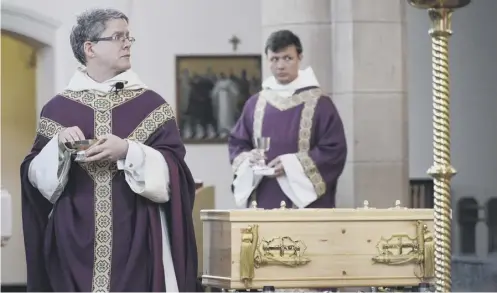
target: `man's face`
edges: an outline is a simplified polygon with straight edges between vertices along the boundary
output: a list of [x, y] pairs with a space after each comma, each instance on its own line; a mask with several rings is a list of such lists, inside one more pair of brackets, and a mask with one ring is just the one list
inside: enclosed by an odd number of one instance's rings
[[269, 62], [271, 71], [273, 75], [279, 83], [284, 84], [290, 83], [297, 78], [300, 65], [301, 58], [302, 56], [297, 53], [296, 47], [292, 45], [285, 48], [277, 52], [273, 52], [269, 49], [267, 53], [267, 58]]
[[130, 49], [132, 44], [128, 38], [129, 36], [128, 23], [123, 19], [114, 19], [106, 22], [106, 29], [99, 38], [103, 38], [112, 37], [112, 40], [99, 41], [95, 43], [90, 44], [93, 56], [92, 58], [98, 66], [119, 72], [123, 72], [131, 68], [130, 57]]

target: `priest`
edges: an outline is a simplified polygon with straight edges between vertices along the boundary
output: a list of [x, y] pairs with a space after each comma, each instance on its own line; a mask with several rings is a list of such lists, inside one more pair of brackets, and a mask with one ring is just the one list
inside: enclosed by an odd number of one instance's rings
[[[186, 292], [199, 291], [197, 279], [197, 254], [192, 219], [195, 189], [195, 183], [184, 160], [185, 148], [181, 141], [172, 108], [161, 96], [147, 87], [130, 68], [130, 48], [135, 39], [129, 33], [127, 15], [111, 9], [97, 9], [86, 12], [79, 16], [70, 36], [70, 41], [75, 58], [84, 66], [77, 70], [65, 90], [51, 99], [42, 109], [34, 145], [21, 166], [22, 198], [22, 211], [27, 267], [27, 291], [84, 292]], [[69, 143], [93, 138], [95, 143], [75, 159]]]
[[[344, 168], [347, 152], [347, 148], [342, 121], [338, 112], [330, 97], [323, 92], [311, 68], [300, 70], [303, 48], [299, 37], [286, 29], [271, 34], [266, 43], [265, 52], [273, 76], [265, 80], [262, 85], [263, 90], [246, 101], [242, 114], [229, 137], [229, 151], [234, 177], [232, 187], [237, 207], [243, 208], [255, 201], [258, 207], [268, 209], [279, 208], [282, 202], [288, 207], [301, 208], [335, 208], [335, 196], [338, 179]], [[259, 138], [269, 138], [269, 147], [264, 158], [272, 173], [260, 174], [254, 172], [253, 165], [262, 158], [255, 143]]]

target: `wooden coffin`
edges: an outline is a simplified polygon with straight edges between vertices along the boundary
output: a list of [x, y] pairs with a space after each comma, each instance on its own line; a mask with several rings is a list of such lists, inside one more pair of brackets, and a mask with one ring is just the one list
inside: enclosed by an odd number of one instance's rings
[[203, 226], [202, 222], [200, 218], [200, 211], [204, 209], [215, 209], [215, 188], [212, 186], [201, 187], [196, 188], [196, 192], [194, 206], [192, 213], [193, 223], [195, 235], [197, 249], [198, 259], [198, 277], [201, 277], [202, 273], [203, 262]]
[[434, 266], [433, 209], [408, 209], [397, 206], [390, 209], [359, 208], [355, 209], [282, 209], [266, 210], [253, 208], [241, 210], [201, 210], [201, 218], [203, 225], [203, 267], [202, 282], [205, 286], [228, 289], [259, 289], [265, 286], [274, 286], [278, 288], [328, 288], [374, 286], [415, 286], [422, 282], [431, 282], [434, 275]]

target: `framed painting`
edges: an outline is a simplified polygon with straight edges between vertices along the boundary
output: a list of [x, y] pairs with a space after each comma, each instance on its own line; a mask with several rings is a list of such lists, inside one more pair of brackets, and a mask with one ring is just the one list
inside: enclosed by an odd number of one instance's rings
[[241, 114], [244, 104], [251, 96], [260, 91], [261, 83], [261, 55], [224, 55], [220, 56], [212, 55], [176, 56], [177, 95], [176, 106], [177, 121], [184, 143], [225, 143], [231, 131]]

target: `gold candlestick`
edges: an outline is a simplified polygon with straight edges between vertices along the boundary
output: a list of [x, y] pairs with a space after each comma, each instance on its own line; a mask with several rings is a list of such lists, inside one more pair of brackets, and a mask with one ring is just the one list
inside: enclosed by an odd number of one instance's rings
[[451, 292], [451, 209], [451, 178], [457, 173], [451, 164], [450, 143], [450, 86], [449, 63], [449, 39], [452, 34], [451, 21], [453, 11], [469, 4], [471, 0], [407, 0], [409, 4], [417, 8], [427, 9], [432, 25], [429, 32], [432, 42], [432, 57], [433, 117], [433, 155], [434, 163], [427, 173], [434, 178], [434, 204], [435, 248], [435, 264], [436, 292]]

